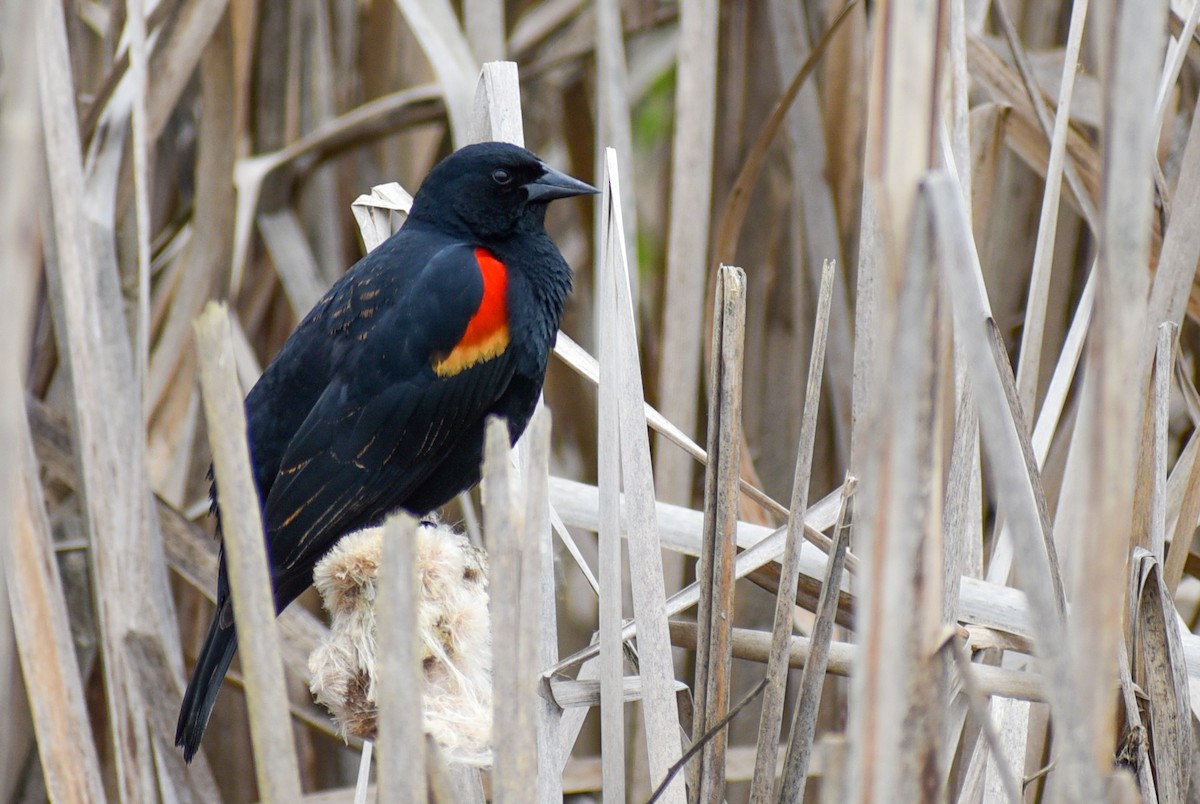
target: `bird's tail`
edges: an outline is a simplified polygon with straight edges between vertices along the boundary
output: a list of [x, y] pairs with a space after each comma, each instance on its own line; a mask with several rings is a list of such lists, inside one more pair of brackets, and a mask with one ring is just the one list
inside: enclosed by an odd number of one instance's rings
[[[232, 601], [227, 598], [214, 614], [210, 628], [184, 696], [178, 721], [175, 744], [183, 747], [185, 761], [190, 762], [197, 751], [223, 681], [237, 648], [237, 632], [231, 616]], [[229, 613], [223, 610], [229, 606]]]

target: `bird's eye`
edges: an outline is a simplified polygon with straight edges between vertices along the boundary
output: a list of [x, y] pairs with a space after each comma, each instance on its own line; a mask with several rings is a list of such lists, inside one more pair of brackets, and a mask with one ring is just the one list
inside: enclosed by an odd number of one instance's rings
[[491, 174], [491, 178], [499, 185], [503, 186], [509, 184], [513, 178], [510, 172], [504, 169], [496, 169]]

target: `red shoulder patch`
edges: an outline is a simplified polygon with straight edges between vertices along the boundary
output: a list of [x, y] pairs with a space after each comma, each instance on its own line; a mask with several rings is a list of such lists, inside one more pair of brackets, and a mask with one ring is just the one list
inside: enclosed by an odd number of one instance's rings
[[432, 365], [438, 376], [450, 377], [476, 364], [497, 356], [507, 348], [509, 341], [507, 298], [507, 272], [504, 264], [484, 248], [475, 248], [475, 255], [483, 281], [483, 293], [480, 305], [470, 320], [462, 337], [452, 351]]

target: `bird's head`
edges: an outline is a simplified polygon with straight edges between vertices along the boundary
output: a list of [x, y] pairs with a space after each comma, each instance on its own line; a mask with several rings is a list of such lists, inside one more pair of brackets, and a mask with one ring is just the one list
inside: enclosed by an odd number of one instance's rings
[[477, 238], [488, 239], [505, 237], [530, 224], [540, 226], [549, 202], [556, 199], [598, 192], [594, 187], [550, 167], [529, 151], [509, 143], [486, 142], [467, 146], [450, 155], [434, 167], [414, 197], [411, 216], [445, 228], [461, 229]]

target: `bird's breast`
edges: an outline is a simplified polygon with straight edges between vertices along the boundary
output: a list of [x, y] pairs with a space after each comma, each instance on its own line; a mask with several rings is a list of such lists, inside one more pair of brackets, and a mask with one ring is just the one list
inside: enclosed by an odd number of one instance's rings
[[505, 264], [484, 248], [475, 248], [475, 257], [480, 269], [483, 285], [483, 293], [477, 310], [471, 317], [463, 334], [456, 345], [446, 354], [435, 359], [432, 367], [440, 377], [450, 377], [481, 362], [499, 356], [508, 348], [510, 337], [507, 296], [508, 276]]

